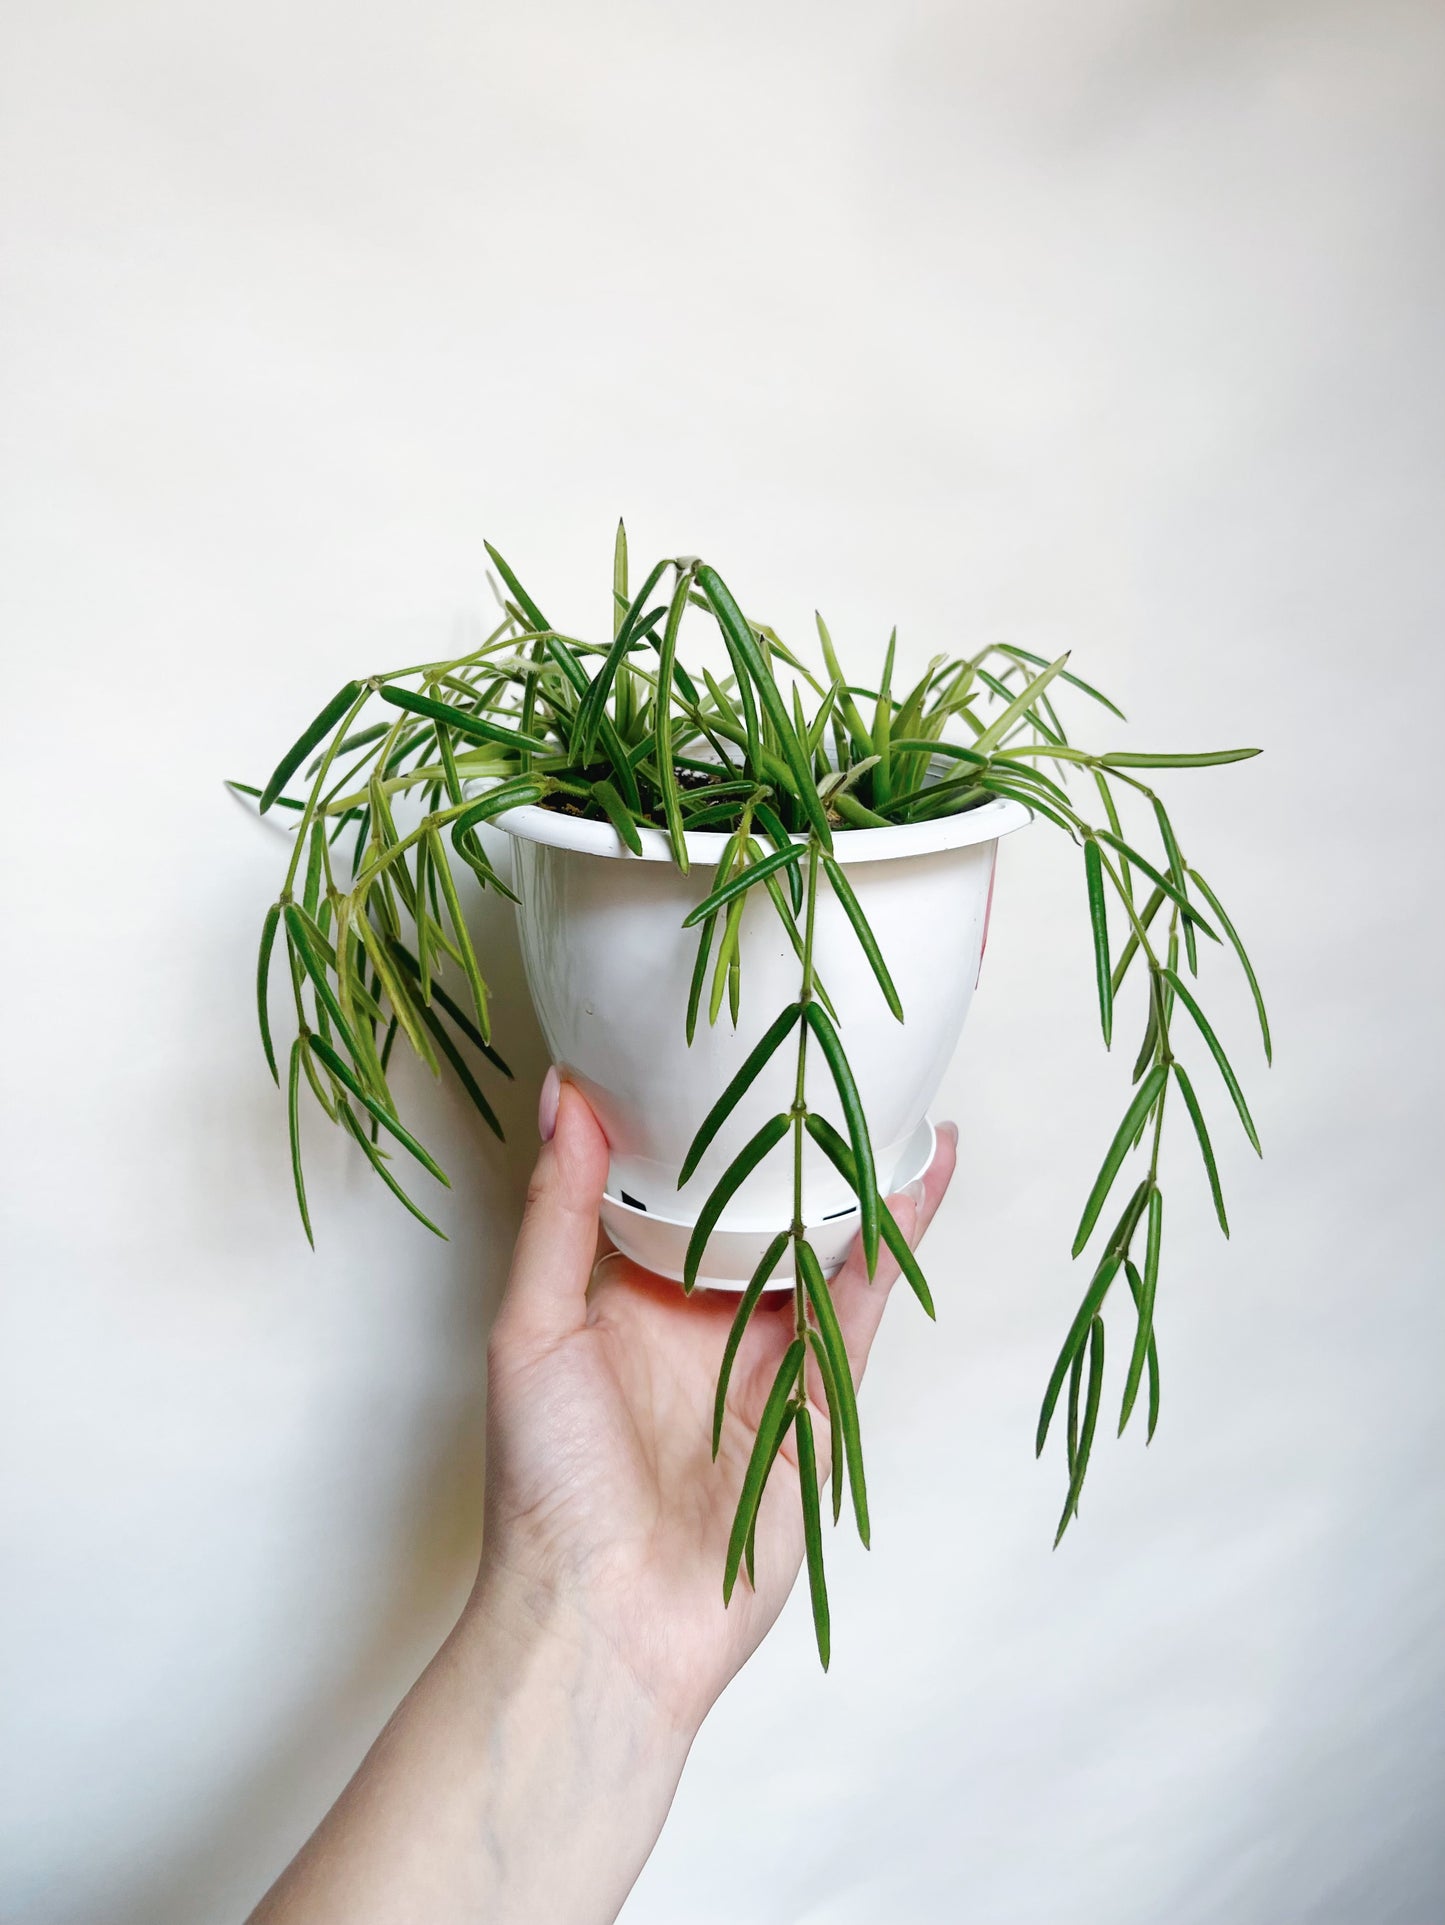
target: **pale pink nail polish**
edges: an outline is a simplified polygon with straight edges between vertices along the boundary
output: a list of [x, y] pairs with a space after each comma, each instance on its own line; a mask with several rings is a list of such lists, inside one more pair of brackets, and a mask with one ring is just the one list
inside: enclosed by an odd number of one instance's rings
[[958, 1124], [950, 1120], [936, 1124], [936, 1133], [940, 1135], [946, 1134], [952, 1145], [956, 1148], [959, 1138]]
[[549, 1142], [555, 1133], [560, 1103], [560, 1076], [556, 1064], [550, 1066], [540, 1092], [538, 1118], [539, 1135], [543, 1143]]

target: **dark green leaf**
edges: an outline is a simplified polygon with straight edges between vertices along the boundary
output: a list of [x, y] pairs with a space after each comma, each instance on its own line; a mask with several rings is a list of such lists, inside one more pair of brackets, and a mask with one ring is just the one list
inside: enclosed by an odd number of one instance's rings
[[613, 644], [587, 690], [579, 707], [574, 737], [574, 751], [580, 763], [588, 761], [617, 671], [632, 644], [648, 599], [669, 564], [661, 560], [654, 567], [636, 598], [627, 609], [619, 626]]
[[362, 1061], [361, 1048], [343, 1012], [312, 938], [307, 920], [299, 906], [293, 903], [285, 906], [283, 915], [290, 942], [313, 986], [319, 1004], [335, 1027], [353, 1058], [360, 1066]]
[[1087, 1242], [1100, 1212], [1137, 1131], [1158, 1097], [1168, 1076], [1164, 1064], [1156, 1064], [1136, 1094], [1110, 1145], [1086, 1204], [1072, 1247], [1072, 1253], [1076, 1259]]
[[681, 621], [686, 608], [692, 578], [691, 571], [681, 570], [678, 577], [659, 652], [658, 680], [654, 704], [654, 739], [659, 789], [675, 865], [684, 874], [689, 869], [672, 743], [672, 685], [676, 669], [676, 650]]
[[865, 1547], [870, 1544], [870, 1525], [861, 1437], [851, 1365], [830, 1292], [815, 1253], [805, 1240], [797, 1245], [799, 1263], [807, 1293], [830, 1364], [838, 1402], [838, 1418], [843, 1437], [848, 1476], [858, 1534]]
[[845, 1444], [840, 1416], [841, 1405], [831, 1362], [819, 1330], [809, 1327], [807, 1335], [819, 1372], [829, 1413], [830, 1431], [830, 1473], [833, 1519], [835, 1526], [840, 1519], [845, 1483]]
[[[1149, 1405], [1146, 1443], [1151, 1442], [1157, 1426], [1159, 1412], [1160, 1390], [1159, 1370], [1156, 1340], [1151, 1330], [1147, 1352]], [[1141, 1308], [1143, 1300], [1143, 1285], [1136, 1266], [1131, 1262], [1126, 1262], [1125, 1268], [1127, 1278], [1137, 1311]]]
[[356, 681], [351, 681], [343, 686], [286, 753], [278, 764], [259, 799], [258, 808], [262, 815], [275, 803], [289, 778], [321, 740], [329, 734], [349, 711], [364, 698], [364, 685]]
[[715, 1393], [712, 1438], [712, 1456], [715, 1461], [719, 1450], [726, 1407], [726, 1397], [733, 1366], [749, 1321], [789, 1241], [788, 1232], [780, 1232], [768, 1246], [739, 1302], [726, 1342]]
[[711, 1109], [694, 1137], [677, 1179], [677, 1187], [681, 1188], [692, 1176], [705, 1152], [732, 1111], [797, 1022], [801, 1011], [801, 1004], [788, 1006], [769, 1027]]
[[1056, 1548], [1077, 1508], [1092, 1446], [1101, 1395], [1104, 1358], [1104, 1327], [1101, 1319], [1094, 1317], [1090, 1331], [1089, 1374], [1086, 1392], [1085, 1410], [1067, 1499], [1054, 1542]]
[[449, 1178], [411, 1134], [364, 1089], [335, 1050], [314, 1032], [308, 1039], [309, 1045], [333, 1077], [375, 1117], [377, 1121], [443, 1185], [450, 1187]]
[[751, 1530], [778, 1441], [786, 1428], [790, 1403], [805, 1354], [805, 1342], [795, 1338], [782, 1361], [762, 1413], [733, 1522], [725, 1563], [723, 1593], [725, 1605], [730, 1599], [747, 1539]]
[[641, 855], [643, 847], [637, 826], [611, 781], [604, 778], [590, 784], [592, 796], [603, 811], [622, 842], [635, 855]]
[[463, 814], [453, 819], [450, 825], [452, 842], [460, 849], [462, 837], [477, 825], [513, 808], [535, 804], [551, 791], [551, 785], [547, 780], [531, 776], [517, 776], [504, 781], [467, 807]]
[[1107, 1048], [1112, 1042], [1112, 977], [1106, 905], [1103, 884], [1102, 861], [1096, 840], [1091, 837], [1085, 841], [1084, 854], [1089, 911], [1094, 947], [1098, 996], [1103, 1037]]
[[851, 924], [892, 1014], [900, 1023], [905, 1019], [902, 1005], [876, 939], [842, 867], [833, 856], [824, 854], [824, 866], [835, 893]]
[[1217, 933], [1197, 911], [1173, 881], [1163, 874], [1132, 847], [1108, 829], [1096, 830], [1098, 837], [1124, 856], [1170, 898], [1177, 905], [1196, 927], [1212, 940], [1219, 941]]
[[277, 902], [269, 908], [264, 919], [257, 964], [256, 989], [259, 1026], [266, 1059], [274, 1080], [279, 1085], [279, 1074], [271, 1035], [268, 998], [269, 968], [276, 935], [281, 915], [281, 905]]
[[691, 1235], [684, 1262], [684, 1288], [689, 1294], [696, 1284], [698, 1269], [708, 1240], [728, 1202], [752, 1172], [782, 1139], [791, 1125], [787, 1113], [780, 1113], [767, 1121], [743, 1148], [719, 1180], [703, 1206]]
[[[885, 1200], [880, 1199], [880, 1234], [927, 1315], [936, 1321], [936, 1311], [928, 1286], [915, 1255]], [[805, 1120], [806, 1129], [835, 1166], [856, 1196], [858, 1188], [856, 1166], [848, 1144], [824, 1117], [810, 1111]]]
[[1171, 988], [1189, 1012], [1216, 1061], [1248, 1137], [1257, 1154], [1262, 1154], [1258, 1135], [1238, 1080], [1223, 1049], [1197, 1001], [1175, 970], [1166, 967], [1162, 973]]
[[470, 1068], [451, 1038], [432, 1010], [423, 1006], [419, 1012], [439, 1048], [448, 1061], [467, 1095], [487, 1125], [499, 1140], [505, 1140], [503, 1128], [495, 1112], [477, 1083]]
[[1195, 885], [1213, 910], [1227, 939], [1235, 951], [1247, 979], [1258, 1017], [1267, 1062], [1272, 1063], [1272, 1045], [1267, 1015], [1261, 991], [1255, 973], [1236, 930], [1216, 895], [1198, 872], [1191, 868], [1189, 872]]
[[1222, 1231], [1227, 1239], [1230, 1234], [1217, 1167], [1204, 1117], [1191, 1081], [1182, 1065], [1176, 1061], [1172, 1068], [1195, 1130], [1208, 1178], [1212, 1197]]
[[754, 885], [791, 864], [799, 862], [806, 852], [806, 844], [789, 843], [785, 849], [775, 851], [744, 867], [688, 912], [682, 923], [683, 928], [691, 927], [730, 904]]
[[831, 1073], [845, 1117], [857, 1175], [861, 1236], [867, 1274], [871, 1278], [876, 1270], [880, 1230], [879, 1211], [880, 1202], [870, 1136], [859, 1092], [837, 1031], [830, 1017], [815, 1000], [807, 1003], [806, 1018], [818, 1041]]
[[[1113, 996], [1117, 997], [1130, 964], [1139, 948], [1139, 938], [1137, 932], [1132, 929], [1112, 974], [1111, 987]], [[1136, 912], [1139, 922], [1145, 930], [1149, 928], [1165, 898], [1165, 892], [1156, 886], [1142, 912]]]
[[1132, 1412], [1153, 1338], [1153, 1319], [1162, 1232], [1162, 1194], [1157, 1185], [1152, 1185], [1149, 1193], [1146, 1257], [1141, 1294], [1138, 1301], [1136, 1334], [1123, 1395], [1118, 1432], [1122, 1436]]
[[383, 1155], [363, 1130], [350, 1105], [343, 1100], [339, 1106], [341, 1120], [366, 1155], [372, 1169], [390, 1191], [416, 1219], [441, 1240], [448, 1241], [446, 1233], [418, 1206], [393, 1175]]
[[811, 768], [786, 709], [780, 691], [759, 650], [750, 627], [716, 570], [703, 564], [696, 578], [712, 609], [731, 651], [737, 654], [756, 687], [757, 694], [777, 736], [783, 757], [797, 782], [800, 802], [824, 849], [832, 849], [831, 830], [816, 791]]
[[381, 690], [382, 698], [395, 707], [428, 717], [469, 738], [520, 750], [524, 749], [544, 753], [549, 747], [541, 738], [523, 732], [518, 725], [506, 726], [493, 722], [475, 713], [396, 685], [389, 685]]
[[307, 1202], [302, 1162], [299, 1126], [299, 1083], [303, 1050], [303, 1039], [298, 1036], [292, 1043], [290, 1057], [288, 1083], [288, 1124], [293, 1178], [298, 1205], [304, 1229], [310, 1245], [314, 1250], [315, 1244]]
[[823, 1669], [828, 1670], [830, 1655], [830, 1618], [824, 1564], [816, 1453], [809, 1410], [800, 1406], [795, 1413], [798, 1459], [804, 1526], [805, 1548], [812, 1610], [818, 1651]]
[[691, 1047], [695, 1036], [697, 1016], [706, 975], [708, 961], [717, 919], [715, 914], [706, 919], [700, 930], [689, 992], [685, 1029], [687, 1045]]

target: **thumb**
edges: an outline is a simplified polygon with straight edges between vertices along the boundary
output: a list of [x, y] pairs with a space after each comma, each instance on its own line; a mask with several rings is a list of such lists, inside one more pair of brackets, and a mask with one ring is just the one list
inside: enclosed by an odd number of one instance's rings
[[554, 1341], [582, 1327], [586, 1313], [586, 1292], [597, 1248], [599, 1209], [609, 1167], [606, 1137], [581, 1092], [560, 1077], [555, 1066], [550, 1069], [542, 1095], [541, 1124], [554, 1120], [549, 1140], [544, 1140], [530, 1183], [507, 1288], [498, 1319], [510, 1333], [530, 1341]]

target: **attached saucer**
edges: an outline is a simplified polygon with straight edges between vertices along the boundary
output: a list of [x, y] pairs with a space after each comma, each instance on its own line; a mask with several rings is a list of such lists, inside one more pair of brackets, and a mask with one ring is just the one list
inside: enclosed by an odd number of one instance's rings
[[[602, 1199], [601, 1218], [604, 1231], [616, 1247], [642, 1267], [679, 1283], [694, 1222], [653, 1213], [608, 1192]], [[735, 1292], [745, 1288], [781, 1225], [775, 1223], [757, 1227], [728, 1227], [727, 1211], [706, 1246], [697, 1282], [703, 1287]], [[843, 1263], [859, 1227], [856, 1203], [840, 1214], [806, 1226], [808, 1238], [826, 1274], [832, 1276]], [[925, 1173], [932, 1161], [937, 1138], [930, 1120], [925, 1117], [907, 1140], [891, 1172], [880, 1172], [883, 1194], [895, 1193]], [[793, 1281], [790, 1253], [786, 1253], [764, 1290], [771, 1291], [791, 1289]]]

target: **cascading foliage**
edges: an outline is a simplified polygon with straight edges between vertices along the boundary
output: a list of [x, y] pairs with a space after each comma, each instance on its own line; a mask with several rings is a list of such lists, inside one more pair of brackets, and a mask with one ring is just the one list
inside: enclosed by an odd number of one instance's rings
[[[1055, 703], [1066, 687], [1124, 719], [1112, 701], [1056, 661], [996, 642], [969, 656], [936, 655], [913, 685], [895, 691], [893, 638], [873, 687], [847, 680], [821, 616], [816, 673], [768, 626], [747, 619], [716, 570], [693, 557], [660, 560], [632, 595], [623, 527], [614, 551], [610, 644], [584, 641], [555, 628], [495, 548], [502, 621], [467, 653], [349, 681], [300, 735], [263, 789], [232, 787], [296, 818], [294, 846], [280, 894], [264, 918], [256, 980], [265, 1059], [281, 1083], [267, 988], [279, 938], [296, 1018], [285, 1067], [292, 1170], [303, 1226], [312, 1240], [298, 1123], [303, 1087], [413, 1215], [442, 1235], [394, 1174], [396, 1147], [445, 1185], [447, 1176], [400, 1118], [387, 1073], [399, 1038], [437, 1075], [445, 1062], [493, 1132], [502, 1132], [480, 1082], [481, 1065], [511, 1075], [492, 1042], [487, 982], [457, 895], [460, 869], [511, 898], [477, 835], [480, 823], [527, 803], [607, 821], [635, 853], [644, 827], [665, 831], [678, 868], [688, 870], [687, 831], [728, 834], [710, 890], [684, 920], [699, 931], [685, 1026], [739, 1019], [742, 908], [754, 889], [764, 889], [799, 958], [799, 996], [774, 1021], [697, 1132], [678, 1181], [683, 1183], [759, 1071], [786, 1044], [796, 1050], [795, 1098], [741, 1149], [703, 1206], [687, 1253], [684, 1288], [692, 1289], [705, 1245], [730, 1197], [764, 1158], [787, 1147], [794, 1161], [793, 1208], [741, 1297], [721, 1361], [712, 1434], [717, 1454], [732, 1363], [768, 1278], [793, 1246], [795, 1339], [771, 1388], [743, 1483], [724, 1569], [725, 1598], [752, 1557], [757, 1507], [781, 1443], [795, 1431], [811, 1597], [823, 1664], [830, 1636], [807, 1362], [815, 1362], [830, 1430], [834, 1523], [848, 1493], [863, 1542], [870, 1530], [855, 1386], [826, 1278], [803, 1229], [804, 1135], [821, 1147], [856, 1196], [868, 1274], [886, 1244], [931, 1317], [929, 1287], [879, 1192], [866, 1118], [815, 950], [815, 905], [824, 884], [839, 898], [893, 1020], [907, 1020], [878, 943], [833, 853], [838, 836], [965, 812], [1003, 796], [1022, 803], [1081, 847], [1102, 1037], [1110, 1046], [1120, 991], [1142, 976], [1142, 1028], [1128, 1102], [1085, 1203], [1072, 1251], [1084, 1253], [1124, 1166], [1142, 1149], [1144, 1170], [1103, 1244], [1045, 1390], [1036, 1439], [1041, 1454], [1065, 1386], [1067, 1492], [1055, 1542], [1077, 1512], [1102, 1402], [1106, 1300], [1122, 1274], [1131, 1329], [1118, 1428], [1122, 1434], [1147, 1380], [1147, 1437], [1158, 1423], [1159, 1373], [1154, 1323], [1163, 1222], [1160, 1152], [1170, 1093], [1177, 1088], [1225, 1236], [1228, 1222], [1204, 1110], [1176, 1043], [1210, 1057], [1252, 1146], [1260, 1146], [1241, 1085], [1195, 991], [1202, 941], [1232, 949], [1252, 991], [1267, 1060], [1269, 1025], [1254, 970], [1219, 897], [1186, 858], [1164, 802], [1143, 775], [1241, 761], [1253, 748], [1187, 754], [1091, 753], [1069, 741]], [[726, 674], [685, 668], [677, 650], [687, 611], [701, 610], [721, 641]], [[810, 1046], [838, 1092], [847, 1136], [807, 1107]], [[1102, 819], [1084, 814], [1065, 783], [1085, 776]], [[401, 796], [421, 818], [403, 831], [393, 811]], [[305, 794], [286, 792], [304, 768]]]

